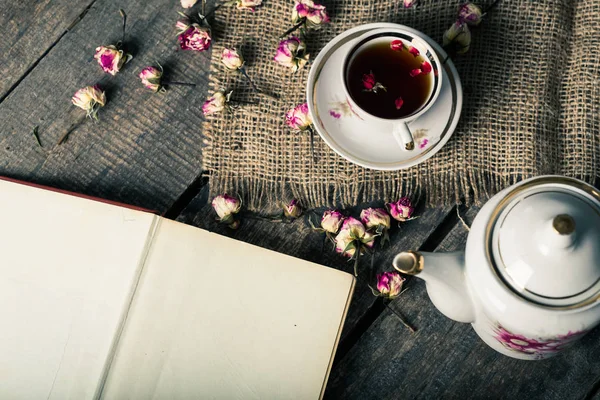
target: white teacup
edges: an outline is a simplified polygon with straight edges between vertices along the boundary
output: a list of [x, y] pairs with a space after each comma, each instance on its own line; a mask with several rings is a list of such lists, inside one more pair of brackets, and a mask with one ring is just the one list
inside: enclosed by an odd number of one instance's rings
[[[412, 134], [407, 123], [415, 120], [427, 112], [435, 102], [440, 92], [442, 85], [442, 67], [437, 55], [430, 45], [423, 38], [399, 28], [383, 28], [369, 31], [357, 39], [356, 43], [347, 53], [342, 64], [341, 71], [344, 92], [348, 102], [353, 109], [363, 120], [386, 126], [403, 149], [408, 150], [413, 150], [415, 146]], [[347, 86], [346, 75], [349, 67], [356, 56], [364, 48], [379, 42], [390, 42], [399, 39], [405, 44], [415, 47], [420, 53], [419, 57], [431, 64], [432, 83], [429, 94], [421, 107], [410, 114], [401, 118], [389, 119], [376, 116], [366, 111], [355, 102]]]

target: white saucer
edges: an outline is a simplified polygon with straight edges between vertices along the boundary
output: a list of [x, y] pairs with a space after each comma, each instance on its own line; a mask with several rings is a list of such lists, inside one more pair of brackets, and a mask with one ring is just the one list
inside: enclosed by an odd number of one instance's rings
[[418, 164], [431, 157], [439, 151], [452, 135], [459, 120], [463, 101], [462, 87], [455, 67], [449, 58], [444, 66], [441, 92], [436, 102], [425, 114], [409, 124], [415, 140], [415, 149], [411, 151], [405, 150], [400, 147], [389, 130], [389, 124], [378, 126], [365, 122], [352, 112], [345, 98], [340, 70], [343, 57], [359, 36], [372, 29], [392, 27], [399, 27], [418, 35], [428, 42], [438, 54], [441, 61], [448, 57], [441, 46], [422, 33], [406, 26], [390, 23], [374, 23], [353, 28], [344, 32], [336, 37], [324, 47], [314, 61], [309, 74], [307, 86], [307, 103], [312, 116], [315, 128], [324, 141], [337, 153], [348, 160], [363, 167], [380, 170], [395, 170], [404, 169]]

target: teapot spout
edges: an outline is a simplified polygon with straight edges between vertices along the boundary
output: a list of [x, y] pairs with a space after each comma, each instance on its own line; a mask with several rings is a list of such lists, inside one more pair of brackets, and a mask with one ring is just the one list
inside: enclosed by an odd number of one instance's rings
[[401, 273], [417, 276], [425, 281], [428, 294], [431, 300], [438, 310], [448, 317], [459, 322], [472, 323], [475, 319], [474, 307], [465, 280], [464, 269], [465, 265], [464, 258], [464, 252], [440, 253], [431, 253], [408, 251], [399, 254], [393, 259], [393, 267]]

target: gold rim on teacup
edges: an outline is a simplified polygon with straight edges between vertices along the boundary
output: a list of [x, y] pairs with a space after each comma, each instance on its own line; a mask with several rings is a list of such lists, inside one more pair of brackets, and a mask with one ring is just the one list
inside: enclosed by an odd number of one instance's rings
[[[358, 38], [356, 43], [347, 53], [341, 66], [341, 74], [344, 92], [347, 100], [355, 112], [359, 113], [364, 120], [370, 120], [380, 123], [388, 123], [392, 125], [391, 128], [392, 134], [402, 149], [409, 150], [413, 150], [415, 146], [413, 136], [408, 123], [417, 119], [428, 111], [437, 99], [442, 87], [442, 66], [436, 53], [430, 45], [422, 38], [414, 34], [399, 28], [382, 28], [369, 31]], [[376, 116], [366, 111], [355, 102], [349, 91], [346, 78], [347, 70], [352, 60], [359, 50], [372, 43], [383, 39], [393, 41], [391, 40], [400, 39], [414, 47], [429, 61], [432, 67], [433, 82], [428, 99], [423, 104], [421, 107], [411, 114], [400, 118], [389, 119]]]

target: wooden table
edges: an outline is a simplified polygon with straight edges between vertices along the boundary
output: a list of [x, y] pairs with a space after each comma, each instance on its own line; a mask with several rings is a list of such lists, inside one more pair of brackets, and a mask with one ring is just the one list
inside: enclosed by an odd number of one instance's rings
[[[180, 221], [301, 258], [350, 272], [352, 266], [343, 258], [327, 250], [321, 253], [321, 238], [300, 221], [290, 225], [247, 220], [236, 233], [216, 223], [208, 201], [206, 181], [201, 178], [202, 116], [200, 109], [206, 95], [210, 54], [177, 51], [174, 28], [178, 1], [50, 0], [0, 0], [0, 174], [11, 177], [148, 208]], [[380, 299], [373, 296], [367, 286], [370, 265], [364, 263], [330, 377], [326, 397], [347, 399], [448, 398], [600, 399], [600, 329], [595, 329], [572, 349], [550, 360], [535, 362], [520, 361], [499, 355], [481, 342], [469, 326], [444, 318], [428, 300], [422, 280], [408, 280], [409, 291], [389, 304], [419, 330], [412, 336]], [[402, 250], [444, 251], [464, 248], [467, 232], [458, 218], [456, 206], [438, 209], [418, 207], [419, 218], [393, 231], [391, 245], [376, 254], [374, 264], [377, 271], [389, 270], [392, 256]], [[102, 73], [93, 58], [95, 47], [117, 41], [120, 34], [119, 8], [125, 8], [129, 16], [128, 39], [136, 57], [115, 78]], [[161, 95], [143, 90], [137, 76], [142, 67], [159, 61], [173, 77], [198, 83], [196, 88], [176, 87]], [[70, 97], [78, 88], [101, 81], [110, 100], [100, 112], [100, 123], [84, 120], [82, 111], [70, 105]], [[479, 209], [458, 209], [469, 225]], [[32, 134], [33, 126], [39, 126], [40, 148]], [[68, 131], [68, 140], [58, 147], [55, 143]]]

